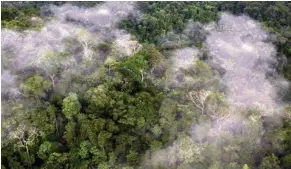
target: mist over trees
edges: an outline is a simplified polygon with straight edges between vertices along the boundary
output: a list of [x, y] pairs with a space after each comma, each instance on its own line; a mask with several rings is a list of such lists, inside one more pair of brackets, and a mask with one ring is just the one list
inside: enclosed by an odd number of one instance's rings
[[1, 11], [1, 62], [1, 96], [2, 100], [1, 119], [1, 167], [9, 169], [39, 168], [46, 169], [72, 168], [85, 169], [133, 169], [137, 168], [156, 169], [285, 169], [291, 168], [291, 89], [290, 85], [291, 75], [291, 2], [285, 2], [2, 2]]

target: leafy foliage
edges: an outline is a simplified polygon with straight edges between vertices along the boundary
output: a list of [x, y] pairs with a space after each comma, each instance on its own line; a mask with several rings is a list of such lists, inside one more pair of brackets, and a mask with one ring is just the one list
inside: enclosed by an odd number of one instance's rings
[[[270, 169], [287, 169], [291, 167], [291, 109], [287, 108], [280, 118], [270, 120], [261, 115], [259, 111], [240, 108], [234, 109], [229, 105], [229, 101], [224, 97], [222, 86], [218, 83], [213, 87], [213, 80], [216, 74], [207, 63], [203, 61], [204, 57], [198, 58], [188, 70], [182, 70], [185, 75], [193, 78], [194, 84], [200, 88], [177, 88], [165, 89], [153, 82], [153, 80], [164, 80], [167, 67], [168, 49], [159, 46], [158, 39], [170, 32], [175, 35], [183, 32], [190, 19], [196, 22], [206, 23], [216, 21], [221, 11], [227, 11], [237, 14], [247, 14], [263, 23], [266, 29], [276, 34], [278, 39], [275, 43], [278, 48], [278, 55], [283, 61], [279, 64], [278, 69], [286, 78], [291, 79], [290, 16], [290, 2], [138, 2], [138, 9], [144, 14], [142, 18], [131, 16], [121, 22], [120, 26], [136, 36], [139, 41], [143, 43], [143, 49], [130, 56], [123, 58], [115, 58], [111, 56], [112, 44], [106, 42], [95, 46], [92, 55], [84, 51], [84, 55], [93, 58], [71, 67], [63, 65], [65, 59], [72, 56], [70, 50], [58, 53], [48, 52], [40, 58], [48, 62], [49, 66], [40, 64], [36, 66], [42, 71], [34, 71], [24, 77], [19, 71], [20, 96], [15, 98], [3, 97], [2, 104], [2, 162], [1, 167], [14, 169], [35, 168], [53, 169], [62, 168], [96, 168], [100, 169], [119, 168], [129, 169], [138, 168], [196, 168], [235, 169], [240, 168], [247, 169], [251, 168]], [[1, 9], [3, 28], [21, 30], [41, 28], [42, 22], [40, 7], [46, 2], [15, 2]], [[88, 47], [89, 36], [84, 29], [80, 33], [81, 45]], [[189, 37], [198, 42], [192, 43], [200, 48], [203, 44], [203, 38]], [[96, 2], [75, 2], [79, 5], [93, 6]], [[71, 40], [67, 48], [74, 48], [75, 40]], [[61, 5], [65, 2], [50, 2], [57, 5]], [[240, 114], [239, 118], [244, 120], [235, 119], [235, 114]], [[100, 53], [104, 54], [101, 58], [95, 59]]]
[[40, 11], [36, 9], [32, 8], [26, 8], [19, 10], [18, 10], [14, 8], [2, 8], [1, 11], [1, 25], [3, 28], [14, 29], [22, 30], [30, 28], [37, 29], [42, 27], [42, 23], [41, 22], [35, 23], [31, 19], [32, 17], [36, 17], [40, 15]]
[[30, 97], [28, 96], [30, 96], [38, 98], [44, 97], [46, 96], [46, 92], [50, 91], [51, 87], [51, 83], [43, 78], [42, 76], [36, 75], [35, 76], [28, 78], [22, 85], [21, 83], [21, 88], [23, 91], [24, 96]]

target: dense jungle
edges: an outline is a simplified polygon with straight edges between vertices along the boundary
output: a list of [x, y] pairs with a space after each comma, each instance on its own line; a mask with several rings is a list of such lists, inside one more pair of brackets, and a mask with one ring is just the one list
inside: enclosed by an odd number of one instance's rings
[[163, 2], [73, 2], [49, 1], [41, 2], [25, 1], [9, 2], [1, 1], [1, 168], [6, 169], [243, 169], [291, 169], [291, 3], [287, 1], [283, 2], [206, 2], [177, 2], [173, 1]]

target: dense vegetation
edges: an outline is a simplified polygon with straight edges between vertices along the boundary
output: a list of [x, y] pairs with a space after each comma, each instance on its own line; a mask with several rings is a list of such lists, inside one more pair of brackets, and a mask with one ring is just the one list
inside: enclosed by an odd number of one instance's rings
[[157, 43], [158, 39], [164, 34], [169, 31], [173, 31], [179, 33], [186, 27], [189, 19], [203, 23], [217, 20], [220, 12], [227, 11], [237, 15], [242, 14], [246, 14], [259, 21], [265, 25], [267, 30], [278, 35], [278, 40], [276, 44], [278, 48], [279, 56], [278, 56], [282, 62], [278, 68], [286, 78], [291, 79], [290, 75], [291, 73], [290, 57], [291, 53], [291, 27], [291, 6], [290, 2], [195, 2], [197, 3], [189, 2], [140, 2], [139, 9], [144, 13], [144, 17], [140, 19], [132, 17], [122, 23], [121, 27], [126, 29], [137, 37], [142, 42], [153, 43]]
[[[168, 64], [168, 52], [176, 48], [194, 45], [200, 48], [204, 40], [199, 39], [192, 43], [171, 48], [163, 48], [158, 40], [169, 32], [182, 33], [190, 20], [206, 23], [218, 20], [219, 12], [228, 11], [234, 14], [246, 14], [263, 23], [267, 30], [277, 35], [279, 39], [274, 43], [277, 47], [280, 63], [277, 68], [285, 78], [291, 80], [291, 2], [139, 2], [137, 7], [144, 15], [141, 19], [132, 15], [120, 23], [120, 27], [135, 35], [139, 42], [143, 44], [143, 48], [131, 56], [116, 60], [108, 57], [114, 55], [112, 44], [106, 43], [92, 47], [96, 53], [103, 52], [108, 58], [94, 58], [88, 61], [84, 59], [71, 67], [69, 74], [65, 69], [62, 60], [73, 54], [69, 49], [60, 53], [50, 53], [45, 57], [52, 58], [57, 62], [51, 67], [47, 68], [43, 65], [29, 68], [24, 72], [15, 69], [10, 71], [18, 74], [21, 78], [18, 85], [20, 96], [16, 98], [2, 94], [2, 132], [1, 136], [2, 168], [12, 169], [37, 168], [49, 169], [54, 168], [96, 168], [100, 169], [119, 168], [129, 169], [134, 168], [171, 168], [188, 169], [192, 168], [205, 169], [255, 169], [286, 169], [291, 168], [291, 107], [286, 107], [280, 117], [272, 119], [260, 115], [259, 110], [255, 109], [241, 109], [237, 110], [246, 121], [243, 129], [232, 129], [223, 133], [223, 137], [209, 136], [204, 135], [202, 128], [210, 129], [217, 119], [227, 117], [230, 107], [222, 91], [223, 86], [218, 81], [214, 70], [203, 61], [207, 52], [188, 69], [182, 70], [188, 75], [195, 78], [195, 81], [183, 86], [163, 88], [171, 71]], [[44, 17], [40, 10], [42, 3], [31, 2], [26, 5], [15, 6], [7, 4], [2, 5], [1, 27], [20, 31], [42, 27], [42, 23], [33, 24], [31, 17]], [[174, 150], [178, 157], [165, 162], [154, 162], [155, 152], [172, 147], [180, 147]], [[194, 124], [201, 127], [201, 134], [193, 138], [190, 130]], [[10, 54], [5, 53], [2, 57], [2, 70], [13, 68], [3, 64], [11, 62], [7, 58]], [[68, 40], [66, 48], [71, 48], [73, 40]], [[206, 96], [201, 103], [197, 104], [195, 99], [200, 99]], [[199, 86], [199, 90], [195, 90], [188, 86]], [[60, 77], [65, 71], [67, 78]], [[213, 92], [207, 92], [210, 85]], [[166, 151], [169, 155], [174, 152]]]
[[1, 11], [2, 19], [3, 17], [1, 24], [2, 24], [1, 26], [5, 28], [14, 28], [21, 29], [36, 28], [42, 25], [34, 24], [30, 21], [31, 17], [35, 16], [39, 16], [39, 11], [34, 9], [24, 9], [18, 10], [14, 8], [3, 8]]

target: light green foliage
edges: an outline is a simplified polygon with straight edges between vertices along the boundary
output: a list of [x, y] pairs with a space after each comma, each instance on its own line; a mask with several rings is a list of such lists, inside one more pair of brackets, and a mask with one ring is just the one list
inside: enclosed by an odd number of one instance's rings
[[279, 162], [278, 158], [273, 154], [270, 154], [272, 155], [263, 158], [262, 163], [261, 163], [259, 168], [262, 169], [280, 169]]
[[228, 102], [223, 94], [217, 92], [213, 92], [208, 96], [206, 106], [206, 112], [210, 117], [214, 119], [224, 117], [228, 115], [229, 115], [228, 104]]
[[214, 89], [215, 91], [218, 86], [214, 85], [213, 83], [215, 79], [213, 73], [213, 72], [209, 65], [208, 65], [203, 61], [199, 59], [196, 59], [192, 66], [189, 68], [182, 71], [188, 76], [190, 80], [186, 84], [189, 86], [193, 85], [197, 85], [201, 86], [210, 87]]
[[204, 62], [203, 61], [198, 59], [198, 61], [197, 59], [194, 66], [195, 68], [195, 75], [201, 79], [202, 81], [209, 80], [213, 75], [211, 68]]
[[25, 8], [20, 10], [13, 8], [1, 8], [1, 26], [4, 28], [21, 30], [28, 29], [38, 29], [42, 28], [43, 24], [42, 22], [34, 23], [33, 22], [31, 18], [34, 17], [36, 17], [40, 15], [40, 11], [36, 9], [32, 8]]
[[284, 169], [286, 168], [286, 169], [291, 167], [291, 154], [289, 154], [285, 156], [282, 158], [282, 165]]
[[116, 69], [132, 81], [142, 81], [142, 76], [143, 72], [147, 70], [148, 68], [148, 64], [144, 56], [137, 53], [133, 56], [125, 58], [121, 63], [120, 61]]
[[54, 142], [45, 141], [45, 142], [41, 144], [39, 148], [38, 153], [37, 153], [39, 157], [43, 159], [47, 159], [51, 153], [56, 152], [58, 149], [58, 143]]
[[99, 133], [98, 138], [98, 144], [100, 147], [104, 147], [104, 146], [108, 140], [112, 135], [112, 134], [108, 132], [103, 131]]
[[118, 125], [116, 125], [114, 121], [110, 120], [107, 120], [106, 126], [106, 130], [112, 133], [113, 132], [118, 132], [119, 128], [118, 129]]
[[157, 116], [157, 112], [156, 110], [159, 97], [157, 96], [156, 98], [151, 96], [151, 94], [147, 92], [141, 92], [135, 95], [134, 105], [136, 106], [136, 108], [135, 112], [136, 116], [141, 116], [145, 118], [146, 122], [150, 124], [154, 124], [157, 120], [156, 118]]
[[[64, 64], [68, 64], [69, 63], [64, 63], [64, 59], [69, 58], [67, 57], [70, 53], [68, 51], [64, 51], [59, 53], [57, 53], [51, 50], [47, 50], [47, 51], [43, 53], [41, 57], [40, 57], [36, 60], [32, 62], [32, 66], [33, 65], [41, 66], [45, 70], [48, 75], [52, 75], [57, 73], [60, 68], [61, 70], [64, 66]], [[69, 60], [68, 60], [65, 62], [69, 62]]]
[[105, 62], [104, 61], [104, 65], [109, 67], [109, 69], [113, 67], [115, 66], [113, 65], [117, 64], [117, 61], [113, 58], [107, 58]]
[[87, 100], [90, 105], [90, 108], [93, 109], [103, 109], [108, 107], [110, 103], [110, 97], [106, 94], [107, 92], [107, 88], [105, 86], [101, 85], [96, 88], [91, 88], [87, 91], [85, 95], [85, 99]]
[[34, 153], [36, 153], [33, 149], [34, 145], [38, 142], [38, 130], [34, 127], [28, 124], [22, 123], [15, 128], [11, 131], [9, 132], [8, 139], [14, 140], [12, 141], [14, 142], [13, 147], [14, 151], [18, 154], [20, 158], [19, 161], [23, 163], [24, 166], [33, 166], [31, 165], [35, 162]]
[[162, 54], [157, 50], [153, 44], [148, 45], [144, 46], [145, 54], [147, 57], [148, 63], [150, 68], [154, 68], [158, 66], [162, 62], [164, 58]]
[[99, 149], [95, 146], [91, 148], [90, 152], [93, 156], [92, 161], [96, 164], [98, 164], [107, 160], [107, 157], [105, 152]]
[[66, 132], [65, 133], [65, 137], [68, 143], [70, 144], [74, 144], [74, 138], [76, 130], [76, 123], [72, 121], [71, 121], [67, 124], [66, 124], [65, 128]]
[[138, 128], [140, 128], [144, 127], [145, 123], [145, 119], [142, 117], [141, 117], [137, 120], [137, 124]]
[[42, 76], [36, 75], [29, 78], [23, 83], [22, 83], [20, 87], [23, 91], [23, 95], [27, 97], [31, 96], [37, 98], [41, 98], [46, 96], [46, 92], [50, 91], [51, 89], [51, 83], [43, 78]]
[[164, 100], [160, 108], [159, 113], [162, 118], [161, 120], [160, 118], [160, 123], [164, 126], [168, 126], [172, 124], [174, 122], [176, 114], [175, 114], [176, 109], [176, 105], [177, 103], [173, 100], [167, 98], [167, 99]]
[[157, 125], [155, 125], [151, 130], [153, 134], [157, 137], [161, 135], [162, 133], [162, 132], [161, 128]]
[[127, 162], [129, 162], [131, 164], [136, 164], [138, 161], [138, 153], [136, 152], [130, 151], [130, 153], [126, 156], [127, 160]]
[[32, 112], [31, 116], [32, 124], [36, 126], [39, 126], [40, 134], [42, 137], [46, 137], [48, 134], [52, 134], [56, 129], [55, 125], [57, 118], [56, 120], [56, 115], [55, 113], [56, 109], [55, 107], [50, 105], [45, 109], [38, 109]]
[[111, 152], [108, 154], [109, 158], [109, 164], [112, 166], [114, 166], [116, 162], [117, 157], [116, 156], [114, 152]]
[[76, 115], [80, 112], [81, 106], [81, 105], [78, 100], [77, 94], [73, 93], [69, 93], [69, 95], [63, 100], [63, 104], [62, 111], [66, 117], [66, 118], [70, 119], [75, 115]]
[[162, 145], [162, 142], [154, 140], [155, 141], [152, 141], [150, 145], [151, 151], [154, 151], [160, 149]]
[[248, 165], [246, 164], [244, 164], [242, 168], [243, 169], [249, 169]]
[[89, 150], [90, 146], [91, 146], [89, 141], [83, 141], [82, 143], [81, 141], [79, 152], [78, 151], [79, 156], [83, 159], [85, 159], [89, 157]]
[[68, 162], [69, 160], [68, 154], [66, 153], [61, 154], [59, 153], [53, 152], [55, 153], [51, 153], [48, 160], [47, 159], [47, 163], [44, 166], [45, 169], [58, 169], [59, 167], [63, 167], [65, 168], [69, 166]]
[[203, 149], [204, 151], [204, 146], [202, 145], [194, 144], [191, 137], [185, 135], [181, 135], [178, 140], [177, 147], [178, 145], [178, 148], [177, 157], [186, 163], [190, 163], [195, 161], [196, 162], [202, 161], [204, 157], [202, 156], [201, 156]]
[[220, 169], [221, 167], [221, 163], [219, 162], [214, 162], [207, 168], [210, 169]]
[[104, 119], [98, 118], [91, 120], [87, 119], [89, 118], [82, 114], [81, 113], [78, 117], [78, 121], [80, 125], [79, 132], [80, 132], [79, 136], [81, 140], [88, 139], [89, 139], [92, 144], [97, 144], [98, 138], [97, 132], [98, 134], [104, 127], [106, 122]]
[[107, 163], [103, 162], [99, 164], [97, 169], [109, 169], [110, 167]]
[[130, 136], [127, 134], [121, 133], [123, 134], [118, 135], [116, 138], [116, 140], [117, 146], [115, 151], [117, 154], [122, 153], [127, 151], [126, 147], [127, 149], [127, 147], [132, 145], [133, 143], [137, 138], [132, 136]]

